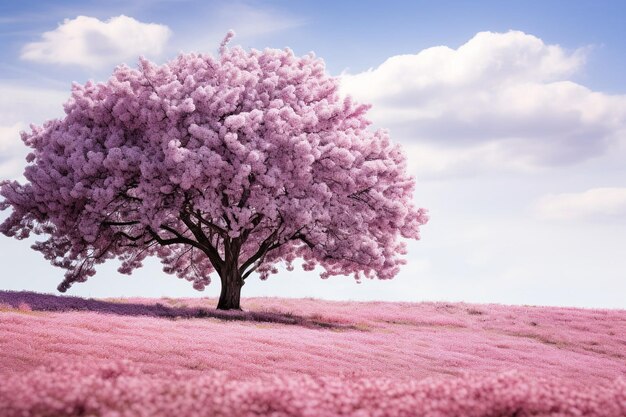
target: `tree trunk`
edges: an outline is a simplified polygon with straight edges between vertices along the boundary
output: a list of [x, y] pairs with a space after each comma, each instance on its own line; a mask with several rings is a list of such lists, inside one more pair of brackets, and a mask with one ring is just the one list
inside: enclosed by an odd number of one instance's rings
[[224, 310], [229, 310], [234, 309], [241, 310], [240, 305], [240, 299], [241, 289], [244, 283], [236, 265], [223, 271], [221, 278], [222, 287], [217, 309]]

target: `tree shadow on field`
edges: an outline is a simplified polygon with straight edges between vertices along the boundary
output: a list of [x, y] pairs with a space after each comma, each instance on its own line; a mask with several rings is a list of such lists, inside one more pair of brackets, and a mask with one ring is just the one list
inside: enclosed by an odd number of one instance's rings
[[213, 318], [228, 321], [241, 321], [275, 323], [289, 325], [296, 325], [311, 328], [322, 328], [334, 330], [359, 330], [354, 326], [336, 323], [287, 313], [242, 311], [234, 310], [227, 311], [195, 307], [173, 307], [164, 305], [160, 303], [150, 304], [117, 302], [68, 296], [60, 296], [23, 291], [0, 291], [0, 306], [4, 304], [16, 309], [26, 309], [34, 311], [62, 312], [75, 311], [85, 311], [126, 316], [143, 316], [172, 319]]

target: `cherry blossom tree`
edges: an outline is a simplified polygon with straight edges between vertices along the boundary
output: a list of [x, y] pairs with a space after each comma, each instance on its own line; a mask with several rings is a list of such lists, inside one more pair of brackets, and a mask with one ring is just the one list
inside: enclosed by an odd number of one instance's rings
[[412, 204], [414, 180], [407, 174], [405, 156], [384, 130], [372, 131], [365, 115], [370, 106], [358, 104], [338, 93], [339, 80], [327, 75], [323, 61], [312, 54], [297, 58], [290, 49], [258, 51], [226, 46], [232, 35], [230, 31], [221, 45], [218, 57], [186, 53], [161, 66], [141, 58], [137, 69], [121, 65], [106, 83], [73, 84], [71, 98], [64, 104], [65, 118], [48, 121], [21, 134], [24, 142], [31, 150], [24, 173], [27, 182], [3, 181], [0, 187], [0, 209], [13, 209], [0, 228], [1, 233], [23, 240], [32, 233], [46, 237], [32, 246], [51, 262], [67, 271], [58, 291], [64, 292], [75, 282], [83, 282], [95, 274], [95, 266], [115, 257], [121, 261], [120, 273], [130, 274], [147, 256], [158, 256], [166, 271], [193, 282], [194, 289], [202, 290], [215, 272], [222, 282], [218, 309], [240, 309], [240, 289], [255, 270], [263, 280], [276, 271], [280, 262], [292, 271], [294, 259], [302, 259], [305, 271], [321, 266], [323, 278], [335, 275], [387, 279], [396, 276], [407, 248], [402, 238], [419, 239], [419, 227], [427, 221], [426, 213]]

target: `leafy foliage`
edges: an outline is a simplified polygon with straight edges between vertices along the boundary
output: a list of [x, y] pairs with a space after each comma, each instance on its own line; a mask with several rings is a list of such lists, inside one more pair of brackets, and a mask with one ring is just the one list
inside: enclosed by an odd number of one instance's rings
[[49, 121], [22, 134], [22, 139], [32, 150], [24, 173], [27, 183], [5, 182], [0, 186], [0, 209], [12, 208], [12, 213], [0, 226], [0, 232], [23, 240], [32, 233], [49, 235], [32, 246], [54, 265], [68, 270], [58, 290], [63, 291], [95, 274], [95, 265], [116, 257], [122, 261], [121, 273], [132, 273], [148, 255], [159, 257], [166, 271], [193, 282], [197, 290], [210, 283], [210, 273], [217, 272], [222, 279], [232, 273], [241, 282], [255, 270], [264, 278], [276, 271], [274, 264], [285, 261], [289, 269], [296, 258], [303, 258], [305, 271], [321, 265], [324, 277], [341, 274], [389, 279], [397, 273], [406, 247], [400, 238], [419, 239], [419, 226], [428, 221], [425, 212], [411, 203], [414, 180], [406, 173], [405, 159], [398, 145], [393, 145], [385, 131], [370, 131], [365, 114], [369, 107], [339, 96], [337, 80], [326, 73], [323, 61], [311, 54], [298, 58], [289, 50], [227, 48], [228, 35], [217, 57], [189, 53], [160, 66], [141, 58], [137, 70], [120, 65], [106, 83], [74, 85], [63, 119]]

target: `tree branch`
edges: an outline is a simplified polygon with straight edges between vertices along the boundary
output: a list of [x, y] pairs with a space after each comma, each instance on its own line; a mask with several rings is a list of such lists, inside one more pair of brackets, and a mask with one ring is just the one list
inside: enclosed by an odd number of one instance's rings
[[272, 232], [261, 244], [256, 252], [247, 260], [243, 263], [239, 269], [240, 274], [244, 274], [245, 270], [252, 265], [269, 251], [277, 236], [280, 226]]
[[249, 198], [251, 191], [252, 184], [254, 183], [255, 179], [254, 173], [250, 173], [248, 176], [249, 186], [243, 190], [242, 196], [237, 206], [239, 208], [243, 208], [247, 202]]
[[[248, 267], [252, 266], [258, 259], [263, 259], [268, 252], [279, 247], [287, 241], [288, 239], [282, 242], [277, 241], [278, 236], [284, 223], [282, 216], [279, 212], [280, 221], [277, 227], [261, 244], [256, 252], [249, 259], [245, 261], [239, 269], [240, 274], [245, 278], [254, 270], [259, 266], [258, 264], [249, 271], [245, 271]], [[297, 231], [299, 232], [302, 228]]]
[[196, 212], [187, 212], [193, 215], [196, 219], [204, 225], [208, 227], [216, 232], [221, 236], [223, 236], [227, 235], [227, 231], [224, 229], [215, 224], [214, 223], [207, 220], [202, 217], [199, 210], [194, 211]]
[[155, 231], [149, 228], [148, 227], [148, 232], [153, 238], [155, 240], [161, 245], [164, 246], [175, 244], [187, 244], [188, 239], [172, 238], [168, 239], [164, 239], [158, 235]]
[[308, 239], [305, 235], [298, 233], [293, 235], [291, 239], [292, 240], [300, 240], [306, 244], [310, 249], [314, 249], [315, 247], [315, 245], [311, 242]]
[[369, 196], [368, 192], [375, 187], [371, 186], [361, 190], [353, 193], [347, 196], [350, 198], [363, 203], [367, 205], [370, 209], [375, 210], [375, 209], [370, 202], [365, 199], [364, 196]]
[[119, 231], [114, 233], [114, 236], [120, 236], [125, 238], [133, 242], [135, 242], [143, 238], [144, 236], [143, 234], [138, 236], [132, 236], [123, 231]]
[[198, 246], [197, 247], [207, 254], [216, 271], [220, 274], [224, 264], [224, 262], [221, 258], [217, 250], [212, 244], [200, 227], [193, 223], [190, 218], [188, 212], [184, 211], [180, 213], [180, 217], [183, 222], [193, 234], [197, 241]]
[[[242, 279], [244, 280], [262, 264], [268, 252], [279, 247], [286, 242], [281, 243], [277, 242], [272, 245], [263, 250], [263, 251], [255, 262], [249, 270], [242, 274]], [[240, 271], [244, 271], [241, 269], [240, 267]], [[250, 266], [249, 264], [248, 267]]]
[[136, 225], [141, 223], [138, 221], [122, 221], [118, 222], [114, 221], [106, 221], [102, 222], [102, 225], [107, 226], [123, 226]]
[[247, 229], [244, 230], [241, 236], [242, 243], [245, 243], [250, 234], [260, 223], [264, 217], [264, 215], [260, 213], [255, 213], [254, 217], [252, 218], [251, 222], [253, 226], [251, 228]]

